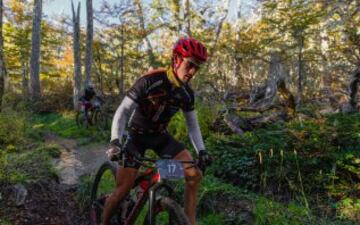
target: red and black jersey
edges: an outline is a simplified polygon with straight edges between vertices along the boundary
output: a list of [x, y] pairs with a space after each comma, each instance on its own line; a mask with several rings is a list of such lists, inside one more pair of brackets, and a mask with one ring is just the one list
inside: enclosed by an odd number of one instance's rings
[[127, 96], [136, 102], [139, 106], [132, 115], [129, 126], [146, 131], [149, 130], [158, 130], [163, 128], [165, 129], [173, 115], [180, 109], [186, 112], [194, 110], [194, 93], [188, 84], [180, 87], [177, 87], [172, 84], [168, 78], [166, 70], [154, 70], [138, 79], [132, 87], [127, 91]]

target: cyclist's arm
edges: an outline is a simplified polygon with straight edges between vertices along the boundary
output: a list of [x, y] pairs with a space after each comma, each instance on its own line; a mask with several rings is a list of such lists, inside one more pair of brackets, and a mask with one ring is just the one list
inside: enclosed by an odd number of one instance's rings
[[138, 105], [135, 101], [130, 98], [126, 96], [125, 96], [122, 102], [116, 111], [115, 114], [113, 118], [111, 132], [111, 141], [118, 139], [121, 144], [123, 134], [128, 120], [133, 111]]
[[186, 119], [186, 125], [188, 130], [190, 141], [191, 139], [192, 144], [197, 152], [198, 154], [200, 150], [205, 150], [205, 147], [201, 133], [200, 128], [195, 110], [190, 110], [192, 111], [184, 111], [185, 121]]

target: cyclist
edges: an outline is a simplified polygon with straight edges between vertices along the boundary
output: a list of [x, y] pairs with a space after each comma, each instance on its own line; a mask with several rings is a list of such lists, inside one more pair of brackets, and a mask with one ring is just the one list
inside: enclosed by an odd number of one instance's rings
[[[111, 161], [119, 155], [119, 148], [126, 153], [139, 154], [143, 156], [146, 149], [153, 149], [160, 157], [177, 159], [178, 160], [192, 160], [192, 156], [185, 148], [184, 144], [174, 139], [168, 132], [166, 128], [172, 116], [181, 108], [186, 119], [186, 123], [190, 139], [199, 156], [199, 167], [204, 167], [210, 164], [212, 160], [205, 148], [196, 115], [194, 108], [194, 94], [188, 83], [202, 64], [207, 61], [207, 51], [203, 44], [192, 38], [180, 38], [173, 47], [173, 54], [171, 62], [171, 66], [167, 70], [163, 69], [152, 70], [138, 79], [135, 83], [129, 90], [115, 113], [112, 124], [111, 139], [111, 146], [107, 153]], [[117, 171], [117, 187], [106, 201], [103, 213], [103, 225], [108, 225], [113, 212], [122, 199], [130, 190], [134, 183], [140, 165], [125, 154], [124, 166]], [[202, 176], [201, 170], [195, 166], [184, 170], [186, 183], [185, 190], [185, 211], [191, 224], [195, 225], [197, 194], [198, 189]], [[129, 130], [127, 138], [124, 144], [120, 143], [127, 121]]]
[[91, 120], [89, 117], [89, 110], [91, 110], [95, 107], [97, 107], [95, 101], [95, 100], [99, 102], [98, 104], [101, 104], [103, 101], [101, 97], [97, 95], [92, 84], [87, 84], [84, 90], [84, 94], [79, 98], [80, 102], [84, 107], [84, 109], [85, 117], [89, 124], [91, 124]]

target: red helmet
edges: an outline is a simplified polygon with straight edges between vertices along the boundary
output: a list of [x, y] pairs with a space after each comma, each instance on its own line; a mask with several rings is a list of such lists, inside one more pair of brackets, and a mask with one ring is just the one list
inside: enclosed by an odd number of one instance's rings
[[173, 55], [177, 55], [176, 54], [180, 55], [184, 57], [193, 57], [200, 61], [202, 63], [207, 61], [208, 56], [206, 47], [200, 42], [193, 38], [188, 37], [190, 38], [180, 38], [175, 44], [173, 48]]

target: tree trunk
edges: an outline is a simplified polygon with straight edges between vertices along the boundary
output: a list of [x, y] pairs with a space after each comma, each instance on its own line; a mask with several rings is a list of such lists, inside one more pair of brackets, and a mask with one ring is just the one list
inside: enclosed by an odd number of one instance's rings
[[28, 101], [29, 96], [29, 92], [28, 77], [27, 66], [25, 62], [22, 62], [22, 93], [23, 99], [24, 101]]
[[[214, 39], [213, 44], [212, 46], [208, 46], [209, 51], [208, 49], [209, 58], [206, 64], [205, 65], [204, 71], [208, 71], [210, 66], [211, 66], [213, 58], [215, 58], [211, 56], [215, 53], [215, 50], [217, 46], [220, 35], [221, 34], [224, 22], [228, 15], [229, 9], [229, 1], [231, 0], [226, 0], [225, 2], [224, 11], [224, 15], [219, 19], [219, 23], [217, 26], [215, 35]], [[195, 86], [198, 88], [203, 86], [201, 85], [205, 82], [201, 82], [204, 80], [203, 74], [199, 74], [195, 82], [194, 80]], [[227, 82], [226, 73], [224, 73], [223, 76], [224, 86], [227, 86]], [[217, 68], [221, 68], [219, 66], [220, 62], [219, 57], [214, 57], [217, 59], [216, 63], [218, 64], [217, 67]], [[222, 74], [222, 71], [218, 71], [218, 73]]]
[[81, 89], [81, 79], [82, 81], [81, 72], [81, 62], [80, 41], [80, 2], [78, 3], [77, 12], [76, 14], [75, 12], [73, 2], [71, 2], [72, 6], [73, 28], [73, 48], [74, 72], [74, 76], [73, 97], [73, 102], [74, 110], [78, 110], [79, 105], [79, 101]]
[[303, 52], [304, 38], [302, 37], [300, 37], [299, 47], [298, 58], [298, 97], [297, 106], [300, 107], [301, 107], [303, 100], [303, 84], [304, 80], [303, 67], [303, 61], [302, 56], [303, 58]]
[[234, 61], [234, 72], [233, 70], [234, 75], [237, 79], [237, 86], [240, 87], [241, 87], [242, 82], [241, 75], [240, 69], [241, 71], [241, 56], [239, 51], [241, 39], [240, 32], [241, 31], [240, 28], [241, 10], [242, 1], [241, 0], [237, 2], [237, 20], [235, 24], [235, 32], [236, 32], [235, 36], [235, 40]]
[[42, 0], [34, 0], [33, 18], [32, 35], [32, 44], [30, 64], [30, 92], [31, 100], [33, 101], [37, 101], [39, 100], [41, 95], [40, 82], [39, 74], [40, 72], [40, 52], [41, 34], [42, 4]]
[[124, 93], [124, 69], [125, 57], [124, 52], [125, 42], [124, 33], [124, 28], [122, 25], [121, 30], [121, 49], [120, 66], [120, 74], [119, 89], [119, 93], [121, 97]]
[[155, 56], [154, 55], [152, 46], [150, 41], [148, 37], [147, 38], [147, 33], [145, 25], [145, 21], [142, 7], [141, 2], [140, 0], [135, 0], [134, 2], [136, 6], [137, 15], [139, 20], [143, 36], [145, 42], [147, 55], [149, 60], [149, 66], [153, 68], [154, 67], [156, 66]]
[[351, 112], [353, 112], [357, 110], [357, 98], [356, 100], [358, 89], [359, 91], [360, 79], [360, 63], [353, 75], [349, 86], [350, 96], [349, 103], [345, 106], [343, 107], [342, 111], [346, 113]]
[[93, 40], [93, 13], [92, 0], [88, 0], [86, 1], [87, 13], [87, 24], [86, 47], [85, 66], [85, 86], [88, 86], [90, 83], [91, 85], [91, 70], [93, 58], [92, 50]]
[[185, 27], [186, 31], [185, 29], [186, 34], [190, 37], [192, 36], [191, 27], [191, 18], [190, 14], [191, 16], [190, 5], [190, 0], [183, 0], [185, 1], [184, 6], [185, 6], [184, 9], [184, 18], [186, 29]]
[[0, 113], [2, 110], [2, 104], [3, 96], [5, 92], [5, 65], [3, 51], [3, 11], [3, 0], [0, 0]]
[[176, 25], [175, 26], [175, 31], [178, 36], [179, 36], [180, 32], [182, 29], [182, 25], [180, 19], [180, 0], [171, 0], [171, 8], [173, 15], [173, 20]]
[[285, 79], [288, 75], [288, 71], [282, 61], [280, 53], [275, 52], [271, 55], [269, 71], [267, 81], [265, 85], [257, 87], [251, 92], [250, 97], [250, 106], [242, 108], [248, 111], [254, 111], [263, 112], [278, 107], [278, 102], [275, 100], [280, 100], [281, 104], [285, 106], [288, 113], [294, 113], [295, 109], [295, 103], [294, 98], [290, 91], [286, 87]]

